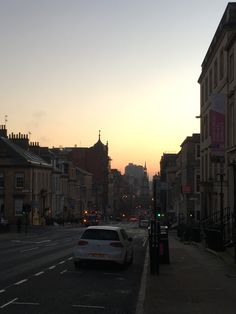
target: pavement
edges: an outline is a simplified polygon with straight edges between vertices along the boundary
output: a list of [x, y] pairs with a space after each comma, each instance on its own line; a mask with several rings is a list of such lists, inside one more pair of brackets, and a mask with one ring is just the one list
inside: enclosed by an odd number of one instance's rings
[[[145, 290], [145, 296], [143, 304], [136, 312], [136, 314], [184, 314], [201, 313], [214, 314], [217, 312], [210, 310], [210, 303], [207, 310], [201, 310], [201, 306], [207, 306], [200, 304], [201, 296], [197, 295], [196, 307], [193, 306], [192, 296], [191, 293], [195, 290], [203, 290], [201, 286], [205, 279], [201, 277], [202, 282], [198, 287], [193, 286], [195, 281], [199, 283], [200, 279], [195, 278], [199, 275], [194, 274], [196, 265], [193, 265], [194, 261], [186, 264], [187, 258], [183, 256], [183, 264], [177, 262], [177, 257], [172, 255], [177, 254], [180, 260], [180, 255], [177, 251], [182, 250], [183, 245], [190, 246], [194, 246], [202, 252], [207, 252], [212, 254], [221, 259], [223, 263], [235, 269], [233, 277], [236, 278], [236, 265], [234, 261], [234, 247], [228, 248], [223, 252], [217, 252], [204, 247], [201, 243], [189, 242], [183, 242], [173, 233], [170, 238], [170, 242], [173, 241], [177, 244], [177, 249], [170, 248], [170, 264], [160, 265], [159, 268], [159, 274], [151, 274], [149, 264], [149, 253], [146, 259], [147, 267], [145, 283], [144, 282]], [[235, 306], [233, 312], [229, 308], [219, 313], [236, 313]], [[205, 304], [210, 301], [204, 300]], [[189, 288], [189, 292], [185, 290]], [[208, 286], [209, 282], [205, 285]], [[198, 269], [201, 278], [200, 271]], [[196, 249], [196, 254], [198, 254]], [[207, 294], [205, 296], [207, 299]]]

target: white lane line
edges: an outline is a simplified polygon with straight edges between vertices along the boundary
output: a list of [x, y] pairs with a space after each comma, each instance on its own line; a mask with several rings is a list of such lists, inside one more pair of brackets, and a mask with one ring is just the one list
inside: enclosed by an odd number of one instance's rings
[[28, 281], [28, 279], [24, 279], [18, 282], [14, 283], [14, 285], [19, 285], [27, 281]]
[[38, 244], [49, 242], [51, 242], [51, 240], [43, 240], [41, 241], [40, 241], [34, 242]]
[[66, 262], [64, 260], [58, 263], [59, 264], [64, 264]]
[[72, 260], [73, 258], [74, 257], [69, 257], [68, 260]]
[[0, 293], [2, 293], [6, 291], [7, 290], [4, 289], [0, 290]]
[[0, 308], [3, 308], [7, 306], [17, 300], [19, 298], [16, 298], [2, 305]]
[[67, 269], [66, 269], [62, 271], [61, 270], [60, 274], [63, 274], [67, 272]]
[[148, 239], [146, 238], [145, 237], [142, 245], [144, 248]]
[[14, 304], [23, 305], [40, 305], [40, 303], [26, 302], [14, 302]]
[[57, 267], [54, 265], [52, 267], [51, 265], [48, 269], [52, 270], [53, 269]]
[[140, 291], [139, 289], [138, 301], [137, 303], [136, 310], [135, 314], [143, 314], [144, 312], [144, 305], [146, 290], [147, 281], [147, 277], [149, 261], [149, 246], [147, 246], [146, 249], [145, 259], [144, 263], [142, 276], [141, 280]]
[[35, 276], [39, 276], [45, 273], [43, 272], [45, 271], [41, 271], [33, 275]]
[[22, 250], [19, 252], [21, 253], [34, 250], [38, 249], [38, 247], [33, 247], [33, 248]]
[[101, 309], [105, 309], [105, 307], [101, 306], [96, 306], [82, 305], [72, 305], [72, 307], [88, 308]]

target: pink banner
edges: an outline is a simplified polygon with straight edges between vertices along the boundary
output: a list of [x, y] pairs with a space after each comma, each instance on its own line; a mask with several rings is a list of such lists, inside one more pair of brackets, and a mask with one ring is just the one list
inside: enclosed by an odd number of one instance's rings
[[222, 156], [224, 155], [225, 145], [225, 95], [222, 94], [212, 95], [212, 101], [210, 113], [210, 124], [211, 146], [211, 154], [213, 157], [216, 156]]

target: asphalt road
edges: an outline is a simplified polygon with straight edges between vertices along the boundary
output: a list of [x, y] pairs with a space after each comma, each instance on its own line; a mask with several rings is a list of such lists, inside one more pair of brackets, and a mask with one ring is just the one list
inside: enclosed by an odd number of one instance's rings
[[126, 230], [134, 239], [134, 263], [122, 271], [118, 266], [102, 264], [97, 265], [91, 264], [77, 270], [73, 266], [72, 252], [83, 228], [51, 228], [40, 234], [21, 235], [9, 238], [0, 239], [0, 309], [1, 313], [33, 314], [38, 313], [42, 314], [87, 313], [131, 314], [135, 313], [138, 300], [147, 242], [147, 231], [137, 227], [135, 223], [126, 224]]

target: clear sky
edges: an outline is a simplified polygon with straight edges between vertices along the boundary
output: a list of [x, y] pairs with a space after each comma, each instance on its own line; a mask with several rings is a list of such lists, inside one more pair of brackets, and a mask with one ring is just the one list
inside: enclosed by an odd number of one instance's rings
[[7, 128], [9, 133], [31, 133], [30, 140], [38, 142], [43, 146], [72, 146], [91, 147], [98, 139], [98, 133], [101, 129], [101, 139], [104, 144], [108, 141], [112, 168], [118, 168], [123, 174], [125, 165], [131, 162], [141, 166], [146, 162], [149, 175], [157, 173], [161, 156], [165, 152], [179, 152], [181, 144], [186, 137], [199, 132], [199, 119], [194, 118], [199, 114], [199, 85], [197, 81], [200, 75], [202, 62], [228, 2], [221, 0], [87, 0], [0, 0], [0, 82], [1, 124], [5, 124], [5, 115], [7, 115]]

